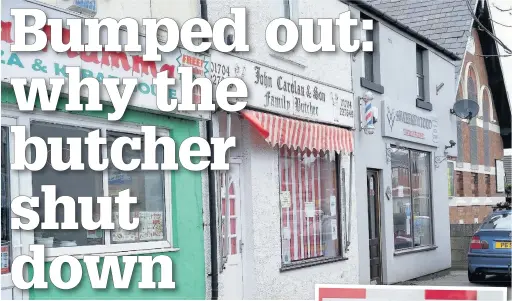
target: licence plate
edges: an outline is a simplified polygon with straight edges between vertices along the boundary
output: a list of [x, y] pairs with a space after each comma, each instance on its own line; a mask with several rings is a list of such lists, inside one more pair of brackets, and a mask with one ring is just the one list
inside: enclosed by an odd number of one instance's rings
[[498, 249], [510, 249], [512, 246], [512, 242], [496, 242], [495, 244], [495, 248]]

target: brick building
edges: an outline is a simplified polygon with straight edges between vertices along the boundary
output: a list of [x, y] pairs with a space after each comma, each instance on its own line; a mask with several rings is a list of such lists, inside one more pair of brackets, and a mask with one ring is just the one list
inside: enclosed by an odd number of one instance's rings
[[[450, 162], [448, 171], [453, 182], [452, 188], [448, 193], [450, 200], [450, 223], [455, 224], [461, 224], [480, 223], [492, 210], [492, 206], [504, 200], [504, 184], [505, 180], [503, 167], [504, 149], [510, 147], [510, 119], [511, 113], [506, 91], [503, 82], [504, 80], [499, 58], [492, 56], [497, 54], [496, 44], [487, 33], [479, 29], [477, 22], [472, 22], [470, 34], [467, 40], [464, 59], [459, 72], [458, 83], [457, 100], [464, 99], [470, 99], [477, 100], [480, 107], [478, 116], [470, 121], [459, 120], [457, 127], [458, 132], [457, 147], [458, 156]], [[494, 31], [487, 1], [479, 1], [476, 12], [480, 22], [489, 30]]]
[[447, 193], [447, 201], [450, 205], [450, 223], [480, 223], [491, 210], [493, 205], [504, 200], [504, 173], [503, 169], [504, 149], [511, 148], [511, 111], [506, 90], [496, 43], [481, 27], [483, 27], [494, 33], [488, 0], [471, 0], [478, 22], [474, 20], [466, 0], [457, 0], [451, 1], [437, 0], [413, 2], [405, 0], [393, 1], [365, 0], [421, 34], [462, 57], [463, 61], [455, 61], [456, 71], [457, 100], [469, 98], [478, 101], [480, 108], [478, 116], [469, 122], [459, 119], [457, 123], [458, 138], [456, 142], [457, 156], [448, 158], [449, 191]]

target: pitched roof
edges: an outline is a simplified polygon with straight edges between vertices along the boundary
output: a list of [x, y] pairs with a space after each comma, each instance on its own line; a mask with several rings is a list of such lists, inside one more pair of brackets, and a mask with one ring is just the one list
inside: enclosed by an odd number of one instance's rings
[[[429, 39], [459, 56], [463, 57], [471, 30], [473, 21], [471, 13], [468, 8], [468, 1], [474, 6], [477, 0], [363, 0], [366, 3]], [[455, 61], [457, 78], [462, 61]]]

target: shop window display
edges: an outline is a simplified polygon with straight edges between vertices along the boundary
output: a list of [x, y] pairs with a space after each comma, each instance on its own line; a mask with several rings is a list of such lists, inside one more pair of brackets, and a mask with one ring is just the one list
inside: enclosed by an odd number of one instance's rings
[[[34, 196], [38, 196], [44, 201], [41, 185], [56, 185], [56, 197], [69, 196], [76, 200], [78, 197], [85, 196], [92, 197], [93, 203], [93, 220], [99, 220], [99, 205], [95, 199], [99, 196], [117, 196], [120, 191], [130, 189], [130, 196], [137, 197], [137, 204], [130, 205], [132, 217], [138, 217], [140, 222], [138, 229], [131, 231], [122, 230], [118, 225], [118, 210], [117, 205], [113, 203], [113, 220], [116, 226], [114, 230], [103, 230], [89, 231], [81, 227], [81, 206], [76, 202], [75, 207], [76, 219], [80, 226], [78, 230], [43, 230], [39, 228], [35, 229], [34, 238], [36, 243], [43, 244], [48, 248], [52, 248], [127, 243], [164, 240], [166, 236], [165, 218], [164, 175], [163, 171], [143, 171], [139, 169], [130, 172], [118, 171], [111, 163], [108, 169], [102, 172], [91, 170], [86, 163], [84, 171], [57, 171], [52, 168], [49, 162], [42, 170], [32, 172], [32, 187]], [[59, 137], [63, 138], [74, 137], [80, 137], [82, 145], [82, 162], [86, 162], [89, 154], [83, 138], [87, 136], [89, 132], [97, 129], [38, 122], [31, 123], [31, 136], [37, 136], [46, 140], [50, 137]], [[109, 150], [113, 139], [130, 134], [107, 132], [107, 156], [122, 156], [125, 163], [134, 158], [143, 159], [143, 151], [132, 151], [129, 147], [125, 147], [122, 154], [110, 154]], [[58, 205], [56, 211], [57, 223], [64, 222], [64, 205]], [[39, 214], [42, 222], [44, 219], [44, 207], [41, 203], [40, 208], [35, 208]], [[162, 162], [163, 154], [162, 150], [157, 147], [157, 162]], [[63, 158], [66, 163], [66, 147], [64, 143]], [[101, 159], [104, 154], [98, 154]]]
[[280, 191], [281, 225], [282, 251], [282, 264], [285, 265], [310, 259], [341, 257], [341, 250], [339, 222], [338, 177], [336, 165], [338, 160], [330, 160], [328, 153], [294, 150], [283, 146], [280, 150], [279, 163]]
[[[108, 173], [108, 196], [115, 197], [123, 190], [130, 189], [130, 196], [137, 197], [138, 203], [131, 206], [132, 212], [132, 218], [135, 217], [139, 218], [139, 228], [132, 231], [125, 231], [119, 227], [117, 209], [117, 204], [114, 204], [113, 215], [114, 213], [115, 230], [111, 232], [111, 243], [141, 242], [146, 241], [163, 240], [165, 236], [165, 210], [164, 187], [164, 174], [162, 170], [152, 171], [144, 171], [140, 169], [140, 164], [136, 170], [127, 172], [118, 170], [111, 164]], [[143, 151], [134, 150], [124, 147], [122, 155], [124, 162], [129, 162], [133, 159], [139, 159], [143, 162], [144, 155]], [[136, 137], [125, 133], [120, 133], [108, 132], [107, 137], [109, 151], [112, 142], [119, 137]], [[163, 161], [163, 152], [161, 146], [156, 149], [156, 157], [159, 164]], [[109, 153], [109, 157], [117, 155]]]
[[433, 245], [432, 229], [431, 206], [430, 173], [430, 154], [425, 152], [405, 149], [395, 149], [391, 155], [392, 169], [392, 186], [395, 249], [396, 250]]

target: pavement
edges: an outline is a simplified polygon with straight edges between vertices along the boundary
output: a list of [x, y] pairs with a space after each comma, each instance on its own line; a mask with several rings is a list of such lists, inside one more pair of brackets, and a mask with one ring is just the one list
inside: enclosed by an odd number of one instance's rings
[[468, 282], [467, 271], [455, 270], [451, 270], [445, 275], [430, 279], [426, 280], [414, 280], [407, 283], [411, 285], [432, 286], [471, 286], [476, 287], [480, 286], [495, 287], [507, 287], [508, 295], [508, 300], [512, 300], [511, 285], [511, 278], [503, 278], [491, 276], [488, 276], [486, 280], [480, 283], [475, 284]]

